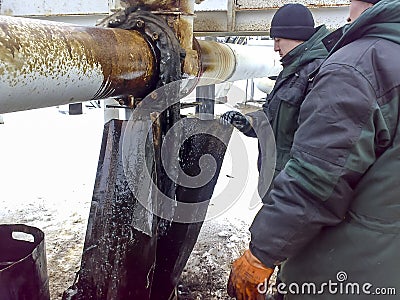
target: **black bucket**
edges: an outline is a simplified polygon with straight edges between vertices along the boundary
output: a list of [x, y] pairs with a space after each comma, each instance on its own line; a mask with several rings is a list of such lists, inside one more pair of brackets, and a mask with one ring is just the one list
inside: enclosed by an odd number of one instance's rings
[[6, 224], [0, 225], [0, 300], [50, 300], [47, 270], [47, 265], [45, 251], [44, 234], [40, 229], [20, 224]]

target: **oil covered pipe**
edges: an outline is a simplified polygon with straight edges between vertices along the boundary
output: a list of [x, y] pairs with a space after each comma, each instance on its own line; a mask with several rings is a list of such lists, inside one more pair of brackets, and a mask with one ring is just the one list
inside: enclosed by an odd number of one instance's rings
[[152, 90], [158, 75], [155, 60], [155, 55], [145, 38], [139, 32], [119, 29], [74, 26], [63, 23], [4, 16], [0, 16], [0, 114], [5, 113], [59, 105], [96, 99], [100, 99], [123, 94], [130, 94], [136, 97], [142, 97]]
[[201, 77], [198, 84], [200, 86], [215, 84], [227, 81], [234, 81], [255, 78], [259, 78], [269, 76], [274, 71], [278, 69], [274, 60], [267, 57], [265, 47], [259, 46], [253, 46], [224, 43], [220, 43], [212, 41], [207, 41], [199, 40], [198, 43], [201, 62]]
[[141, 10], [150, 11], [155, 15], [162, 16], [173, 30], [182, 48], [185, 52], [185, 61], [182, 67], [182, 71], [188, 75], [195, 76], [198, 74], [198, 59], [197, 52], [193, 48], [193, 34], [195, 13], [194, 15], [195, 0], [120, 0], [121, 5], [124, 7], [136, 10]]

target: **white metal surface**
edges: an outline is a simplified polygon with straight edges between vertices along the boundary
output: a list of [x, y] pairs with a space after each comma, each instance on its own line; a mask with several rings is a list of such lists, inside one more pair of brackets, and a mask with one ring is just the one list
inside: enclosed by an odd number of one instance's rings
[[276, 75], [277, 71], [281, 68], [280, 62], [274, 59], [275, 55], [274, 54], [273, 48], [260, 46], [246, 46], [234, 44], [226, 44], [231, 48], [234, 53], [236, 61], [236, 65], [234, 71], [229, 79], [231, 82], [245, 79], [267, 77], [267, 76]]
[[[31, 0], [27, 1], [9, 0], [2, 0], [0, 3], [0, 14], [19, 16], [45, 16], [95, 14], [107, 14], [112, 10], [123, 7], [121, 0], [92, 0], [88, 1], [78, 0]], [[275, 9], [289, 2], [282, 0], [235, 0], [233, 9], [238, 10], [273, 9]], [[194, 6], [195, 12], [208, 11], [227, 11], [230, 0], [205, 0]], [[296, 3], [301, 3], [310, 7], [319, 8], [326, 7], [345, 6], [349, 4], [349, 0], [297, 0]]]
[[1, 14], [17, 16], [28, 16], [73, 15], [102, 14], [108, 14], [112, 5], [114, 5], [114, 1], [100, 0], [92, 0], [88, 1], [76, 0], [30, 0], [26, 1], [6, 0], [1, 0], [0, 12]]
[[195, 11], [226, 11], [228, 6], [228, 0], [204, 0], [204, 1], [200, 3], [195, 5]]
[[[20, 32], [15, 48], [10, 50], [8, 45], [1, 43], [0, 52], [2, 58], [0, 62], [0, 88], [2, 92], [0, 96], [0, 112], [3, 113], [64, 104], [92, 99], [100, 87], [104, 79], [101, 66], [91, 64], [82, 56], [79, 64], [72, 64], [71, 54], [66, 47], [64, 51], [57, 51], [57, 56], [52, 48], [62, 43], [62, 37], [53, 35], [53, 46], [42, 43], [35, 43], [33, 38], [26, 36], [29, 30], [36, 30], [45, 36], [46, 32], [42, 26], [54, 26], [54, 34], [63, 27], [63, 23], [59, 25], [37, 20], [32, 20], [28, 22], [19, 18], [7, 18], [9, 28], [13, 28], [16, 32]], [[5, 31], [0, 30], [0, 39], [6, 43], [10, 38]], [[17, 43], [25, 45], [25, 49], [18, 48]]]
[[[93, 98], [93, 97], [99, 89], [103, 80], [101, 68], [89, 70], [84, 73], [80, 70], [71, 68], [61, 74], [57, 74], [57, 78], [48, 77], [39, 70], [35, 70], [23, 77], [19, 77], [18, 80], [12, 82], [0, 81], [0, 89], [6, 93], [0, 99], [0, 111], [3, 113], [26, 110], [85, 101]], [[71, 89], [71, 81], [75, 83]], [[44, 73], [49, 70], [43, 69]]]
[[262, 78], [256, 79], [254, 81], [256, 87], [261, 91], [266, 94], [270, 93], [272, 90], [275, 84], [275, 80], [272, 80], [267, 77]]
[[96, 15], [98, 14], [91, 15], [87, 14], [89, 15], [69, 15], [47, 16], [28, 16], [28, 17], [36, 19], [43, 19], [41, 20], [60, 22], [72, 24], [82, 26], [94, 26], [99, 23], [98, 22], [106, 17], [106, 15]]
[[[269, 25], [275, 10], [289, 1], [277, 0], [206, 0], [194, 5], [195, 15], [194, 30], [198, 35], [219, 34], [229, 34], [244, 35], [251, 34], [265, 35], [269, 33]], [[122, 3], [127, 0], [92, 0], [88, 1], [78, 0], [31, 0], [27, 1], [9, 0], [0, 0], [0, 14], [18, 16], [34, 16], [51, 20], [59, 21], [82, 25], [94, 25], [98, 19], [102, 18], [116, 9], [123, 7]], [[328, 28], [333, 29], [340, 27], [345, 23], [348, 15], [348, 0], [297, 0], [296, 3], [301, 3], [309, 7], [313, 13], [317, 24], [326, 24]]]

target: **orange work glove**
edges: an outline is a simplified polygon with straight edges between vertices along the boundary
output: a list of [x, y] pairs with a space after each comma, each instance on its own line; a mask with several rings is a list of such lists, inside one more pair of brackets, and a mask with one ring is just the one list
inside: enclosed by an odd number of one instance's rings
[[274, 270], [265, 266], [247, 249], [242, 256], [233, 262], [228, 282], [228, 295], [237, 299], [238, 300], [254, 300], [265, 299], [265, 295], [261, 294], [260, 293], [257, 288], [261, 283], [263, 284], [267, 282]]

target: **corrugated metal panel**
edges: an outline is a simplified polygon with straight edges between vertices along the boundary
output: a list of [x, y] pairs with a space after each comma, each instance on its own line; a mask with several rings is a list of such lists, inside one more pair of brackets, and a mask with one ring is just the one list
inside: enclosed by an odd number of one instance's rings
[[108, 13], [110, 9], [110, 4], [108, 0], [92, 0], [88, 1], [82, 0], [32, 0], [26, 1], [6, 0], [2, 0], [1, 3], [0, 13], [5, 15], [22, 16], [64, 15], [77, 15], [100, 14]]
[[[271, 20], [276, 10], [256, 10], [254, 11], [241, 11], [236, 13], [235, 31], [239, 32], [244, 31], [248, 31], [255, 32], [253, 31], [265, 32], [269, 33]], [[333, 7], [331, 8], [311, 8], [311, 11], [314, 17], [317, 26], [323, 24], [325, 24], [328, 28], [333, 29], [339, 28], [339, 27], [344, 25], [348, 16], [348, 9], [344, 7]]]
[[[268, 34], [271, 20], [274, 14], [278, 8], [289, 2], [282, 0], [272, 0], [268, 1], [262, 0], [206, 0], [195, 6], [195, 11], [196, 17], [194, 23], [194, 30], [199, 35], [207, 35], [207, 33], [219, 35], [229, 34], [232, 35], [243, 35], [252, 34], [259, 35]], [[297, 0], [296, 2], [308, 6], [311, 10], [314, 16], [317, 25], [326, 24], [329, 29], [335, 29], [345, 24], [348, 16], [348, 10], [349, 0]], [[231, 5], [234, 9], [228, 9]]]
[[[203, 33], [246, 34], [265, 34], [269, 32], [270, 21], [277, 8], [287, 3], [287, 1], [279, 0], [204, 0], [195, 5], [195, 11], [196, 17], [194, 21], [194, 31]], [[65, 21], [78, 24], [89, 25], [94, 25], [96, 19], [95, 15], [106, 15], [111, 11], [121, 7], [121, 3], [127, 0], [31, 0], [27, 1], [11, 0], [0, 0], [0, 14], [19, 16], [30, 16], [47, 17], [59, 21]], [[347, 10], [348, 0], [297, 0], [296, 2], [301, 3], [310, 7], [316, 19], [317, 24], [325, 23], [329, 28], [334, 29], [344, 24], [348, 14]], [[88, 17], [90, 16], [90, 20], [70, 19], [77, 15]], [[233, 6], [233, 10], [229, 8]]]
[[196, 12], [196, 16], [194, 20], [194, 32], [224, 32], [228, 30], [227, 23], [228, 23], [227, 18], [227, 13], [223, 11], [210, 11], [206, 12]]
[[[209, 34], [214, 35], [265, 35], [269, 34], [271, 20], [277, 9], [266, 9], [264, 10], [244, 10], [236, 11], [234, 21], [231, 25], [232, 30], [228, 29], [228, 18], [227, 11], [196, 12], [196, 16], [194, 23], [194, 30], [197, 35], [205, 35]], [[348, 7], [326, 7], [322, 8], [310, 8], [316, 21], [316, 26], [324, 24], [330, 29], [335, 29], [344, 25], [348, 16]]]

